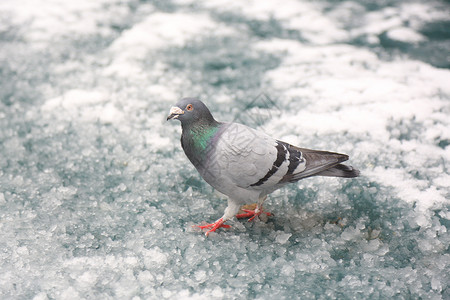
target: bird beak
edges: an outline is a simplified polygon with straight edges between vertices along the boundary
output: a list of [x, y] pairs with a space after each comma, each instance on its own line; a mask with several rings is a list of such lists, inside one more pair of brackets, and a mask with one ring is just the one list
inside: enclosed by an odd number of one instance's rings
[[173, 119], [177, 119], [179, 115], [185, 114], [184, 113], [184, 111], [178, 107], [173, 107], [170, 109], [169, 116], [168, 115], [167, 120]]

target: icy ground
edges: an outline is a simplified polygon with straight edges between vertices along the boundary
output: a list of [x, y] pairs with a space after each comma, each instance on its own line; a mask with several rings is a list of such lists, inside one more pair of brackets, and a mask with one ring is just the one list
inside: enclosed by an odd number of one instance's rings
[[[0, 9], [0, 299], [14, 299], [324, 299], [450, 299], [450, 70], [450, 10], [448, 1], [352, 1], [250, 1], [26, 0], [1, 0]], [[191, 225], [219, 218], [227, 203], [204, 183], [184, 155], [179, 144], [180, 127], [177, 122], [164, 123], [169, 108], [183, 96], [200, 96], [220, 121], [236, 120], [259, 127], [276, 138], [305, 147], [343, 152], [351, 156], [350, 163], [363, 172], [359, 179], [311, 178], [273, 193], [265, 207], [276, 215], [265, 222], [233, 221], [233, 227], [208, 237], [191, 229]]]

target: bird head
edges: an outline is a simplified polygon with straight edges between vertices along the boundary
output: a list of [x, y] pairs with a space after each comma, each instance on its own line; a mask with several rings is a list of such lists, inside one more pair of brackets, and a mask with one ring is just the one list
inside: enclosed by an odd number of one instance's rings
[[174, 106], [170, 110], [167, 120], [176, 119], [181, 121], [182, 125], [186, 125], [195, 123], [199, 121], [210, 121], [215, 122], [215, 121], [209, 110], [203, 102], [195, 98], [183, 98]]

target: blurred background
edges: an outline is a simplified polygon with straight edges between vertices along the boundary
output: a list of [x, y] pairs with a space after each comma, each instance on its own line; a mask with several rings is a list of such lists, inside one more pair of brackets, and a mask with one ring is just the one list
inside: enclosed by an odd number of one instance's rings
[[[450, 299], [450, 170], [450, 5], [448, 1], [325, 1], [231, 1], [45, 0], [1, 0], [0, 11], [0, 298], [5, 299], [269, 299], [397, 298]], [[349, 153], [351, 164], [363, 173], [358, 179], [310, 178], [273, 193], [266, 202], [266, 209], [275, 215], [266, 222], [231, 221], [232, 227], [206, 238], [191, 225], [220, 218], [227, 202], [203, 181], [183, 153], [179, 141], [181, 130], [178, 122], [164, 122], [171, 106], [186, 96], [201, 97], [219, 121], [237, 121], [261, 129], [273, 137], [303, 147]]]

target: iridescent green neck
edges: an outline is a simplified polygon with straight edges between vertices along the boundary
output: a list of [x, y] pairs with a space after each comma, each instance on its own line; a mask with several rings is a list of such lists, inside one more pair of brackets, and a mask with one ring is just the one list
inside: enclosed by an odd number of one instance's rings
[[216, 134], [220, 127], [216, 126], [197, 126], [190, 129], [190, 134], [192, 138], [193, 144], [193, 146], [199, 150], [205, 150], [210, 142], [212, 137]]

